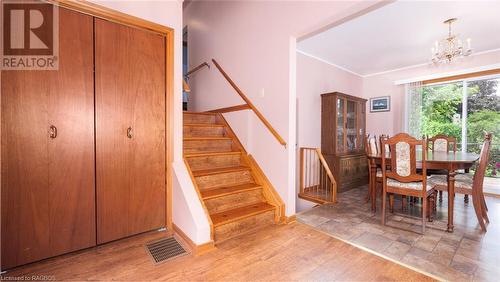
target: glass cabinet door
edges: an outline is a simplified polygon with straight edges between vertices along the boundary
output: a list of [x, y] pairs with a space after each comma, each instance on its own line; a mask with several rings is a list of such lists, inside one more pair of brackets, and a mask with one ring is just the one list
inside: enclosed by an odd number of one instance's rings
[[344, 116], [345, 104], [344, 99], [338, 97], [337, 102], [337, 126], [336, 149], [337, 153], [341, 153], [344, 152], [344, 140], [345, 136], [344, 129]]
[[365, 134], [366, 134], [364, 129], [365, 127], [365, 104], [363, 103], [357, 103], [359, 104], [358, 115], [358, 142], [359, 146], [357, 147], [361, 150], [364, 150], [364, 142]]
[[357, 104], [355, 101], [347, 100], [346, 123], [346, 147], [347, 151], [351, 152], [357, 150], [358, 146], [357, 143], [358, 139], [357, 138], [358, 134], [357, 129]]

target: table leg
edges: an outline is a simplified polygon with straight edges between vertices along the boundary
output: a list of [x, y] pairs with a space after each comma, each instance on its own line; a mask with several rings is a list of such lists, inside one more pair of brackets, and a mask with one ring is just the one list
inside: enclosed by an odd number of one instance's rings
[[454, 226], [453, 222], [454, 216], [454, 210], [455, 184], [455, 178], [456, 172], [453, 170], [449, 170], [448, 175], [448, 226], [447, 231], [449, 232], [453, 232]]
[[376, 188], [377, 183], [376, 178], [376, 174], [377, 168], [376, 164], [372, 164], [371, 167], [370, 171], [371, 175], [370, 180], [370, 191], [371, 193], [372, 211], [376, 211]]

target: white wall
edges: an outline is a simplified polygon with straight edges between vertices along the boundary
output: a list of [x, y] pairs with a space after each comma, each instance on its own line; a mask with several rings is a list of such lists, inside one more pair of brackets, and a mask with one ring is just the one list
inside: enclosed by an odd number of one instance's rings
[[[306, 147], [321, 148], [321, 94], [338, 91], [349, 95], [362, 96], [362, 78], [325, 62], [304, 54], [299, 51], [297, 54], [297, 113], [297, 141], [298, 147]], [[316, 204], [297, 198], [297, 203], [296, 208], [298, 212], [311, 207]], [[297, 149], [297, 167], [299, 167], [300, 159], [299, 152]], [[296, 195], [298, 194], [299, 186], [297, 182]], [[297, 168], [297, 181], [299, 180], [299, 171]]]
[[174, 29], [174, 128], [174, 150], [173, 177], [172, 181], [173, 185], [173, 197], [172, 201], [173, 209], [173, 221], [194, 243], [201, 244], [210, 241], [210, 229], [208, 221], [194, 188], [183, 161], [182, 152], [182, 127], [183, 123], [182, 104], [182, 30], [183, 26], [182, 19], [182, 0], [158, 0], [154, 1], [92, 1], [98, 4], [115, 10], [172, 28]]
[[[238, 136], [249, 153], [253, 155], [286, 204], [286, 215], [295, 214], [295, 169], [296, 165], [295, 138], [295, 100], [295, 63], [296, 57], [295, 44], [297, 38], [330, 24], [346, 18], [377, 3], [376, 2], [362, 1], [194, 1], [184, 10], [184, 18], [188, 28], [188, 39], [190, 68], [212, 58], [216, 59], [279, 133], [289, 143], [286, 148], [280, 145], [269, 132], [251, 112], [245, 111], [227, 115], [228, 121], [237, 132]], [[241, 104], [241, 100], [214, 67], [210, 70], [202, 70], [191, 78], [191, 99], [195, 110], [200, 111]]]

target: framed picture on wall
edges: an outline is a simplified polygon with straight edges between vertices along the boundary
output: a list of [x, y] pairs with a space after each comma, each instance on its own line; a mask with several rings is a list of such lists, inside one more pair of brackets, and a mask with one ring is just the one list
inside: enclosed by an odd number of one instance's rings
[[385, 112], [390, 111], [390, 96], [384, 96], [380, 97], [370, 98], [370, 112]]

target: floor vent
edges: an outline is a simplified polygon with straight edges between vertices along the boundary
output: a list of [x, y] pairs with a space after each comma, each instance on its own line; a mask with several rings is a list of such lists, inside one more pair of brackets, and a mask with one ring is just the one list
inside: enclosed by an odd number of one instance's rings
[[187, 255], [188, 253], [184, 247], [173, 237], [169, 237], [167, 238], [163, 238], [159, 240], [147, 243], [146, 248], [148, 252], [152, 258], [154, 263], [157, 264], [168, 261], [181, 256]]

